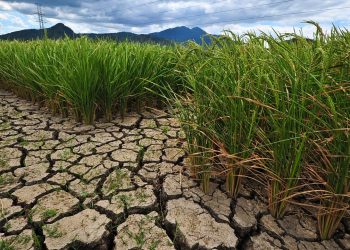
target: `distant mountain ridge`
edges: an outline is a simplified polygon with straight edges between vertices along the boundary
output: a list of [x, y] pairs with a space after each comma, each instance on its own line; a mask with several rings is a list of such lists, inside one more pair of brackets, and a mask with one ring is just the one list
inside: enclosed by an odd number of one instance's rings
[[182, 27], [177, 27], [169, 29], [159, 32], [151, 33], [152, 36], [177, 42], [184, 42], [192, 40], [200, 44], [202, 43], [202, 39], [208, 40], [208, 33], [207, 33], [203, 30], [201, 28], [197, 27], [191, 29], [185, 26], [180, 26]]
[[[22, 30], [9, 33], [8, 34], [0, 35], [0, 39], [5, 40], [30, 40], [43, 38], [44, 35], [42, 30], [34, 29], [25, 29], [27, 30]], [[75, 37], [76, 35], [73, 30], [61, 23], [59, 23], [45, 30], [47, 30], [48, 37], [52, 39], [57, 39], [65, 37], [65, 35], [69, 37]]]
[[[58, 39], [63, 38], [67, 36], [71, 38], [77, 38], [82, 36], [86, 36], [92, 39], [110, 39], [118, 41], [123, 41], [127, 40], [141, 42], [151, 42], [163, 44], [169, 44], [175, 42], [180, 43], [188, 41], [194, 41], [200, 44], [202, 43], [202, 37], [206, 42], [210, 42], [208, 35], [205, 31], [197, 27], [191, 29], [187, 27], [183, 26], [164, 30], [164, 31], [147, 34], [136, 34], [129, 32], [107, 33], [102, 34], [88, 33], [75, 33], [73, 30], [62, 23], [59, 23], [47, 29], [48, 38], [53, 39]], [[42, 30], [32, 29], [27, 29], [8, 33], [9, 34], [0, 35], [0, 40], [28, 40], [41, 39], [44, 35]]]

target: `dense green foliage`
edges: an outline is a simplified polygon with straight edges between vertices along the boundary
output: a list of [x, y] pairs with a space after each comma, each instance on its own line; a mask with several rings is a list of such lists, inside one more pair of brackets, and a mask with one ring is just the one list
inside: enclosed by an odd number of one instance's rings
[[97, 117], [103, 116], [110, 119], [114, 110], [125, 111], [130, 102], [140, 102], [145, 98], [152, 99], [146, 89], [153, 89], [154, 83], [161, 84], [167, 82], [175, 82], [175, 79], [170, 78], [173, 67], [173, 48], [156, 45], [129, 43], [117, 43], [105, 41], [94, 42], [85, 38], [74, 40], [65, 39], [56, 41], [50, 40], [26, 42], [0, 42], [0, 74], [3, 82], [22, 96], [29, 97], [35, 101], [43, 102], [55, 112], [66, 113], [71, 110], [77, 119], [91, 124]]
[[325, 35], [316, 23], [316, 32], [313, 41], [296, 34], [250, 34], [239, 36], [229, 33], [226, 37], [214, 38], [211, 45], [188, 44], [184, 46], [172, 47], [129, 43], [93, 42], [86, 39], [21, 43], [17, 42], [0, 42], [0, 76], [4, 85], [21, 95], [46, 104], [54, 111], [64, 113], [73, 112], [77, 118], [91, 124], [96, 117], [102, 116], [110, 120], [117, 111], [125, 112], [127, 105], [137, 103], [144, 99], [153, 100], [162, 98], [175, 108], [175, 113], [181, 121], [187, 138], [188, 151], [194, 176], [201, 180], [203, 189], [207, 192], [211, 177], [222, 178], [226, 181], [227, 191], [235, 198], [244, 177], [267, 185], [270, 213], [277, 218], [282, 218], [290, 201], [295, 200], [301, 195], [309, 199], [308, 205], [318, 207], [318, 215], [320, 237], [324, 239], [332, 237], [349, 206], [350, 180], [350, 32], [334, 28], [329, 35]]
[[332, 236], [349, 206], [350, 176], [350, 32], [334, 28], [329, 35], [324, 35], [320, 27], [315, 23], [316, 31], [314, 40], [306, 39], [296, 34], [252, 35], [237, 36], [231, 33], [225, 38], [217, 39], [214, 45], [204, 47], [193, 44], [180, 58], [178, 67], [182, 69], [182, 76], [188, 90], [187, 96], [174, 94], [179, 115], [187, 136], [192, 169], [195, 176], [202, 181], [203, 190], [208, 190], [210, 176], [223, 176], [226, 180], [227, 189], [233, 197], [238, 193], [242, 177], [267, 184], [270, 213], [277, 218], [283, 217], [289, 202], [301, 195], [310, 199], [308, 205], [319, 207], [318, 215], [320, 236], [324, 239]]

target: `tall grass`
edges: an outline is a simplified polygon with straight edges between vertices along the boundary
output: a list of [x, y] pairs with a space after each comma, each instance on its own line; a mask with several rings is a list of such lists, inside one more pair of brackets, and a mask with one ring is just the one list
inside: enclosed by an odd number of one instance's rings
[[323, 40], [319, 41], [319, 47], [323, 42], [324, 51], [320, 67], [329, 69], [323, 72], [321, 79], [327, 83], [322, 86], [322, 90], [317, 98], [316, 102], [319, 108], [317, 114], [321, 120], [316, 124], [320, 131], [312, 142], [314, 146], [314, 157], [312, 158], [311, 171], [315, 183], [321, 184], [322, 191], [318, 198], [320, 199], [320, 203], [318, 215], [318, 226], [321, 239], [328, 239], [332, 237], [339, 225], [341, 220], [349, 208], [350, 201], [349, 197], [350, 185], [350, 90], [349, 74], [350, 58], [349, 50], [350, 33], [346, 30], [341, 30], [334, 28], [329, 36], [323, 36]]
[[300, 195], [309, 197], [319, 209], [318, 214], [320, 237], [326, 239], [332, 236], [349, 206], [349, 159], [350, 155], [349, 126], [350, 91], [349, 86], [349, 58], [350, 52], [348, 31], [334, 28], [329, 35], [325, 35], [322, 30], [316, 23], [310, 22], [317, 29], [313, 40], [306, 39], [300, 34], [247, 34], [240, 37], [229, 32], [226, 37], [219, 38], [211, 45], [200, 46], [193, 44], [182, 54], [177, 67], [188, 90], [186, 96], [174, 94], [179, 115], [188, 139], [188, 150], [192, 160], [192, 167], [197, 178], [201, 180], [204, 191], [208, 190], [210, 176], [225, 176], [228, 191], [233, 197], [237, 196], [242, 178], [256, 179], [257, 174], [262, 174], [266, 179], [270, 213], [277, 218], [283, 218], [291, 201]]
[[284, 216], [287, 206], [288, 198], [297, 188], [302, 170], [308, 137], [314, 131], [312, 125], [316, 118], [313, 114], [313, 110], [308, 108], [311, 104], [310, 94], [312, 97], [316, 88], [317, 90], [315, 76], [309, 73], [314, 71], [312, 47], [306, 40], [300, 38], [294, 34], [288, 38], [297, 38], [296, 44], [289, 44], [282, 35], [276, 34], [277, 38], [265, 35], [264, 38], [269, 47], [267, 64], [269, 64], [266, 76], [268, 87], [263, 96], [263, 102], [271, 108], [266, 109], [264, 113], [267, 118], [267, 124], [262, 124], [263, 127], [260, 140], [264, 149], [261, 153], [270, 158], [266, 163], [270, 180], [268, 184], [269, 192], [269, 205], [272, 215], [280, 219]]
[[119, 112], [124, 113], [130, 103], [135, 101], [139, 102], [144, 98], [150, 99], [149, 93], [146, 96], [146, 87], [153, 88], [152, 82], [160, 84], [171, 81], [175, 82], [170, 73], [173, 66], [173, 48], [157, 45], [130, 43], [117, 43], [106, 41], [92, 41], [86, 38], [74, 40], [67, 39], [55, 41], [50, 40], [26, 42], [0, 42], [0, 75], [3, 81], [20, 95], [30, 98], [35, 101], [43, 102], [50, 107], [52, 111], [65, 114], [69, 111], [73, 113], [77, 119], [91, 124], [99, 116], [103, 116], [107, 119], [111, 119], [113, 113]]
[[[185, 62], [185, 65], [179, 65], [187, 82], [190, 97], [189, 102], [184, 101], [182, 96], [177, 97], [182, 121], [186, 124], [185, 129], [187, 135], [189, 148], [193, 161], [192, 165], [197, 166], [195, 173], [199, 179], [203, 179], [203, 187], [207, 191], [209, 183], [210, 176], [218, 174], [227, 178], [227, 188], [230, 194], [235, 197], [239, 189], [241, 178], [247, 171], [246, 167], [252, 165], [256, 159], [253, 147], [258, 120], [262, 108], [254, 102], [255, 85], [262, 81], [258, 73], [261, 69], [251, 65], [251, 60], [258, 58], [265, 48], [249, 44], [245, 45], [239, 37], [233, 36], [232, 41], [225, 39], [216, 41], [216, 45], [206, 47], [202, 47], [193, 44], [188, 53], [183, 55], [179, 62]], [[256, 76], [249, 79], [247, 75]], [[246, 121], [250, 122], [248, 127]]]

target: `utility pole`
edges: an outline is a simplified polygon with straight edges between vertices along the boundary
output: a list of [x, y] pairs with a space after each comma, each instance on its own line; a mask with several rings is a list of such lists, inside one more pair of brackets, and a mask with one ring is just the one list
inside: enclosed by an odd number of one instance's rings
[[44, 15], [42, 9], [42, 5], [38, 3], [36, 3], [37, 9], [37, 13], [36, 13], [38, 17], [38, 21], [40, 29], [43, 33], [43, 37], [46, 38], [47, 38], [47, 34], [44, 26]]

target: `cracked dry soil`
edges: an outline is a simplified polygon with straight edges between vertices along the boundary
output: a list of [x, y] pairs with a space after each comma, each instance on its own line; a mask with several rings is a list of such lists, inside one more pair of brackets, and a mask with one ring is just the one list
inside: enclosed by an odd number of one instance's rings
[[316, 230], [316, 220], [305, 211], [294, 209], [282, 220], [275, 220], [268, 213], [266, 203], [256, 192], [257, 188], [245, 182], [238, 199], [234, 201], [227, 196], [222, 183], [212, 183], [212, 190], [208, 195], [202, 192], [198, 183], [189, 178], [189, 172], [184, 166], [185, 154], [183, 150], [184, 136], [177, 121], [166, 112], [151, 109], [140, 114], [133, 113], [122, 119], [116, 119], [108, 123], [98, 122], [93, 126], [82, 125], [65, 118], [53, 117], [44, 109], [20, 99], [8, 92], [0, 90], [0, 231], [1, 247], [10, 246], [14, 249], [154, 249], [344, 249], [350, 249], [350, 222], [345, 220], [333, 240], [320, 242]]

